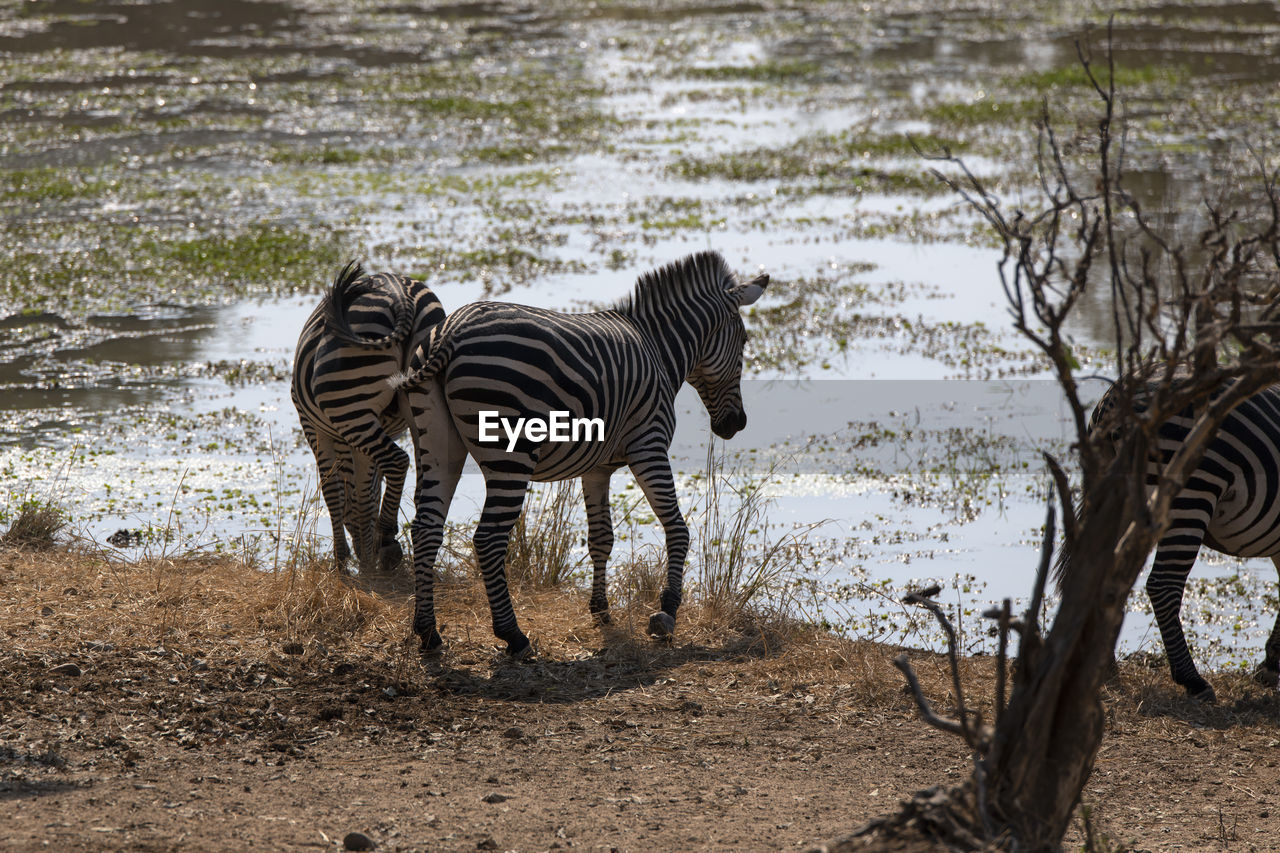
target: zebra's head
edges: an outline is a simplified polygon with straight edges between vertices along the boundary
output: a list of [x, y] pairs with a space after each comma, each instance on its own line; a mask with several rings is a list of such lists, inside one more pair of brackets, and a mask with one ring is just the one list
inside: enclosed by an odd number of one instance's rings
[[719, 437], [729, 439], [746, 426], [747, 418], [742, 401], [741, 382], [743, 355], [747, 335], [739, 308], [758, 301], [769, 281], [768, 274], [761, 274], [743, 285], [734, 278], [724, 293], [723, 311], [717, 314], [718, 323], [706, 337], [687, 379], [699, 395], [711, 418], [712, 431]]

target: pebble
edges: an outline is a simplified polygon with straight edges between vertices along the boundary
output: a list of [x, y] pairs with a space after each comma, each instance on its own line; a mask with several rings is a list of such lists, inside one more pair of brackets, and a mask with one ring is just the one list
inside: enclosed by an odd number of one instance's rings
[[78, 677], [82, 675], [82, 670], [77, 664], [69, 662], [52, 667], [49, 671], [51, 674], [72, 676], [73, 677]]
[[350, 832], [343, 838], [343, 845], [346, 850], [355, 851], [365, 851], [374, 850], [377, 846], [376, 842], [369, 836], [361, 832]]
[[489, 794], [482, 798], [482, 801], [489, 804], [496, 804], [504, 802], [510, 799], [510, 797], [506, 795], [494, 792]]

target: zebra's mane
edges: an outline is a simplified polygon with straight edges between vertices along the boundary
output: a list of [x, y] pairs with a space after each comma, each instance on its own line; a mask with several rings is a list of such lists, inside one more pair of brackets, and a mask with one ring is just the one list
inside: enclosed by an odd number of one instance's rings
[[734, 274], [720, 252], [706, 250], [692, 254], [640, 275], [631, 294], [619, 301], [613, 308], [618, 312], [634, 316], [649, 315], [697, 296], [718, 292], [726, 278], [732, 278]]

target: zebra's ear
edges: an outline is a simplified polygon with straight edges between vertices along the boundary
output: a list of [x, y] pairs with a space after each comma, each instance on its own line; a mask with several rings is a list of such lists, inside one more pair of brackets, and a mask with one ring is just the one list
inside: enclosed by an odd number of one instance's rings
[[768, 285], [770, 278], [768, 274], [760, 274], [746, 284], [736, 286], [730, 290], [736, 299], [739, 306], [741, 307], [753, 304], [763, 295], [765, 287]]

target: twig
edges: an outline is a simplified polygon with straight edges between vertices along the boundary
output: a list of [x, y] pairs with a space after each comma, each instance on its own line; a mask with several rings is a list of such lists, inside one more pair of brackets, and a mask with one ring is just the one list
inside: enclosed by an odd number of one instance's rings
[[898, 655], [893, 661], [893, 665], [903, 673], [912, 692], [922, 719], [927, 723], [943, 731], [967, 738], [966, 729], [960, 721], [938, 715], [933, 709], [930, 702], [923, 693], [918, 678], [910, 664], [908, 656], [905, 652]]
[[965, 702], [962, 683], [959, 672], [957, 637], [954, 627], [939, 605], [924, 593], [930, 592], [937, 594], [932, 587], [928, 590], [910, 593], [903, 598], [904, 603], [919, 605], [928, 609], [942, 627], [947, 637], [947, 653], [953, 688], [959, 715], [959, 723], [963, 737], [970, 746], [976, 746], [974, 735], [969, 725], [967, 706]]

